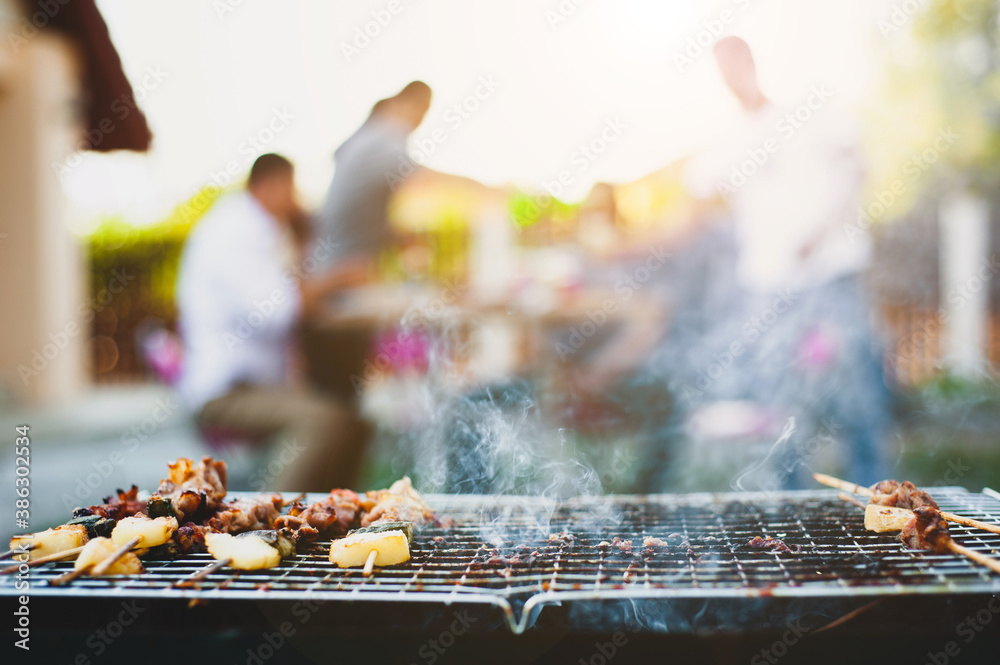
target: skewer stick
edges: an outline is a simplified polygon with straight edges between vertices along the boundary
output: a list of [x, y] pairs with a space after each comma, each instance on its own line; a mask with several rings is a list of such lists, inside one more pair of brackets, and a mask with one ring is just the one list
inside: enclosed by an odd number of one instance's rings
[[176, 584], [177, 587], [185, 587], [192, 586], [203, 580], [209, 575], [223, 568], [231, 563], [232, 559], [227, 557], [213, 562], [201, 570], [194, 573]]
[[83, 550], [83, 546], [69, 549], [15, 565], [0, 570], [0, 574], [9, 574], [17, 572], [21, 566], [26, 565], [30, 568], [36, 567], [44, 564], [69, 558], [76, 556]]
[[[958, 543], [948, 535], [948, 546], [951, 551], [966, 557], [973, 561], [982, 565], [999, 574], [1000, 574], [1000, 561], [987, 556], [977, 551], [966, 547]], [[860, 503], [855, 501], [851, 498], [841, 493], [840, 498], [852, 503]], [[861, 507], [866, 508], [863, 504]]]
[[844, 501], [852, 504], [862, 509], [866, 509], [866, 504], [858, 500], [852, 496], [843, 492], [838, 494], [838, 498]]
[[306, 492], [302, 492], [291, 499], [286, 500], [282, 499], [282, 505], [283, 507], [302, 500], [306, 497]]
[[112, 565], [130, 551], [142, 540], [142, 536], [136, 536], [106, 558], [96, 565], [90, 570], [90, 574], [94, 576], [100, 576], [106, 573]]
[[69, 583], [81, 576], [85, 575], [92, 570], [93, 566], [78, 569], [74, 569], [65, 574], [55, 578], [49, 582], [50, 585], [59, 586]]
[[39, 546], [37, 543], [33, 543], [28, 546], [24, 548], [14, 548], [0, 554], [0, 560], [6, 559], [18, 554], [31, 551]]
[[824, 485], [847, 492], [866, 496], [870, 498], [874, 496], [874, 492], [866, 487], [862, 486], [824, 474], [818, 473], [814, 473], [813, 478], [818, 482]]
[[[816, 481], [822, 484], [851, 493], [860, 494], [869, 498], [874, 496], [874, 492], [868, 488], [824, 474], [814, 473], [813, 476]], [[971, 518], [965, 517], [941, 510], [941, 517], [947, 521], [995, 533], [1000, 535], [1000, 525], [982, 522]]]
[[989, 568], [994, 572], [1000, 574], [1000, 562], [977, 551], [968, 548], [959, 544], [953, 540], [949, 540], [949, 548], [954, 552], [962, 555], [980, 564]]
[[367, 577], [372, 575], [375, 562], [376, 558], [378, 554], [378, 550], [373, 549], [368, 556], [362, 572], [363, 576]]

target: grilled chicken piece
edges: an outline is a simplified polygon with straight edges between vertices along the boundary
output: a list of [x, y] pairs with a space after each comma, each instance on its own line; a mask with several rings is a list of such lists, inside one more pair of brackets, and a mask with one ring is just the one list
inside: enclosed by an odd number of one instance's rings
[[211, 457], [207, 456], [197, 465], [189, 458], [180, 458], [169, 465], [168, 477], [162, 480], [158, 489], [151, 499], [157, 503], [165, 499], [169, 499], [179, 522], [191, 521], [219, 508], [226, 494], [227, 480], [227, 468], [224, 461], [216, 461]]
[[236, 536], [226, 533], [205, 533], [205, 542], [209, 553], [217, 560], [230, 559], [230, 566], [237, 569], [246, 570], [253, 570], [276, 567], [280, 562], [282, 557], [279, 547], [274, 544], [268, 542], [253, 531]]
[[408, 522], [418, 527], [433, 519], [434, 515], [421, 496], [413, 487], [409, 477], [403, 477], [387, 489], [367, 493], [360, 506], [366, 511], [361, 521], [362, 527], [366, 527], [381, 520], [390, 520]]
[[16, 536], [10, 540], [10, 550], [19, 550], [22, 546], [34, 548], [29, 551], [29, 559], [35, 559], [85, 545], [89, 539], [87, 526], [79, 524], [65, 524], [52, 529], [23, 536]]
[[258, 497], [241, 498], [222, 503], [217, 512], [206, 519], [205, 523], [215, 531], [229, 533], [267, 529], [274, 527], [275, 521], [279, 516], [283, 500], [279, 494], [263, 494]]
[[162, 517], [151, 519], [143, 515], [135, 515], [118, 521], [111, 535], [111, 540], [120, 547], [135, 537], [140, 537], [139, 545], [142, 549], [158, 546], [168, 542], [179, 526], [175, 517]]
[[378, 552], [373, 565], [382, 566], [394, 565], [405, 562], [410, 559], [409, 542], [406, 533], [403, 529], [373, 530], [369, 528], [353, 531], [350, 535], [332, 542], [329, 557], [331, 562], [343, 568], [364, 566], [372, 551]]
[[346, 534], [356, 519], [360, 509], [361, 499], [358, 494], [350, 490], [336, 489], [331, 491], [329, 496], [312, 504], [304, 505], [297, 502], [292, 504], [287, 515], [282, 515], [275, 520], [275, 528], [286, 528], [298, 532], [300, 540], [312, 540], [320, 535], [335, 537]]
[[942, 517], [938, 510], [925, 506], [918, 506], [913, 511], [912, 517], [901, 531], [900, 538], [910, 549], [932, 550], [940, 555], [951, 551], [949, 546], [951, 539], [947, 523]]
[[902, 508], [912, 510], [920, 506], [927, 506], [939, 511], [938, 505], [928, 493], [919, 489], [909, 481], [886, 480], [875, 484], [870, 488], [874, 494], [869, 503], [885, 506]]
[[[88, 569], [99, 564], [110, 556], [121, 547], [108, 538], [99, 537], [90, 540], [79, 554], [74, 566], [76, 570]], [[108, 568], [105, 575], [124, 575], [139, 574], [145, 572], [143, 565], [134, 552], [127, 552]]]

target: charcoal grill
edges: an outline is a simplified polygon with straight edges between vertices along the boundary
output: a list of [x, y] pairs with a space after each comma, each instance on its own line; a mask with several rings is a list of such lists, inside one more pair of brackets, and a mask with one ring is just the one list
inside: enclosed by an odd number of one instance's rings
[[[689, 631], [780, 628], [790, 615], [800, 616], [818, 607], [826, 620], [884, 598], [982, 596], [1000, 593], [1000, 576], [957, 555], [908, 550], [891, 534], [870, 533], [863, 528], [863, 511], [838, 499], [835, 491], [627, 496], [577, 498], [557, 503], [522, 497], [430, 495], [428, 501], [443, 519], [441, 524], [424, 527], [413, 541], [411, 561], [364, 577], [358, 569], [338, 569], [327, 560], [328, 543], [320, 542], [273, 570], [250, 572], [218, 571], [189, 588], [181, 584], [213, 561], [207, 554], [190, 554], [176, 559], [147, 561], [148, 574], [132, 577], [83, 578], [66, 587], [51, 586], [48, 582], [72, 568], [67, 561], [32, 570], [32, 599], [148, 599], [150, 603], [171, 599], [191, 605], [253, 600], [258, 606], [307, 600], [336, 605], [380, 611], [408, 603], [441, 610], [465, 607], [495, 617], [480, 626], [505, 625], [515, 635], [531, 630], [547, 608], [557, 608], [563, 625], [604, 629], [639, 625], [648, 631]], [[1000, 523], [1000, 495], [988, 490], [978, 494], [951, 487], [932, 490], [942, 509], [988, 522]], [[975, 550], [1000, 558], [1000, 536], [952, 524], [954, 540]], [[756, 535], [781, 539], [798, 553], [763, 551], [747, 546]], [[633, 541], [632, 554], [599, 543], [617, 538]], [[646, 551], [641, 544], [645, 537], [659, 538], [674, 544]], [[11, 577], [0, 579], [0, 595], [16, 595]], [[573, 536], [549, 539], [560, 532]]]

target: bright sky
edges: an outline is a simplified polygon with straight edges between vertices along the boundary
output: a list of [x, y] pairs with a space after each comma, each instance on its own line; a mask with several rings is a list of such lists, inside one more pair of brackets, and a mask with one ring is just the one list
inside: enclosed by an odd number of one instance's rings
[[[875, 12], [866, 0], [512, 0], [486, 3], [463, 0], [157, 0], [97, 0], [156, 138], [149, 155], [88, 155], [64, 180], [64, 187], [84, 217], [117, 212], [137, 223], [155, 222], [235, 160], [242, 175], [260, 149], [284, 153], [298, 163], [299, 184], [309, 202], [319, 201], [333, 172], [332, 152], [359, 126], [373, 103], [415, 78], [427, 81], [435, 91], [434, 104], [414, 140], [429, 139], [435, 129], [443, 130], [425, 161], [431, 168], [466, 175], [494, 186], [510, 182], [536, 188], [565, 168], [575, 169], [568, 198], [582, 198], [595, 180], [628, 181], [671, 163], [723, 128], [736, 114], [735, 104], [722, 87], [708, 49], [679, 72], [674, 56], [693, 38], [709, 39], [707, 24], [725, 19], [724, 32], [744, 36], [755, 50], [765, 91], [780, 102], [804, 99], [811, 84], [826, 83], [846, 103], [862, 98], [870, 78]], [[624, 126], [606, 151], [581, 171], [572, 165], [580, 145], [599, 137], [607, 121], [616, 119]], [[470, 102], [465, 117], [450, 109], [478, 91], [483, 99]], [[367, 26], [374, 35], [367, 44], [354, 39]], [[385, 26], [374, 27], [372, 12], [380, 13]], [[497, 83], [492, 93], [479, 84], [482, 79]], [[359, 50], [345, 55], [344, 44]]]

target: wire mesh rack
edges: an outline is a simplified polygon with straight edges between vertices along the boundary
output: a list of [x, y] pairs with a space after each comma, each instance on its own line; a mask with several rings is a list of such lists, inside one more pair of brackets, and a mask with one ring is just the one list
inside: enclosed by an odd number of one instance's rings
[[[315, 542], [274, 569], [258, 571], [217, 570], [192, 585], [187, 580], [213, 562], [209, 554], [193, 553], [171, 559], [145, 560], [146, 575], [78, 579], [66, 587], [48, 584], [72, 567], [69, 561], [31, 569], [32, 595], [249, 600], [298, 600], [488, 604], [500, 610], [512, 632], [521, 633], [534, 622], [543, 606], [616, 600], [870, 597], [915, 594], [984, 594], [1000, 592], [1000, 576], [958, 555], [909, 550], [892, 534], [877, 534], [864, 530], [862, 509], [839, 500], [835, 491], [800, 492], [586, 497], [557, 502], [531, 497], [430, 495], [428, 499], [440, 521], [422, 528], [414, 538], [408, 563], [380, 568], [368, 578], [357, 569], [340, 569], [328, 560], [329, 542]], [[1000, 525], [1000, 497], [991, 492], [974, 493], [958, 488], [934, 488], [932, 494], [944, 510]], [[1000, 535], [951, 524], [953, 539], [970, 548], [1000, 559]], [[0, 579], [0, 595], [16, 594], [11, 576]], [[750, 545], [756, 537], [768, 538], [773, 549]]]

